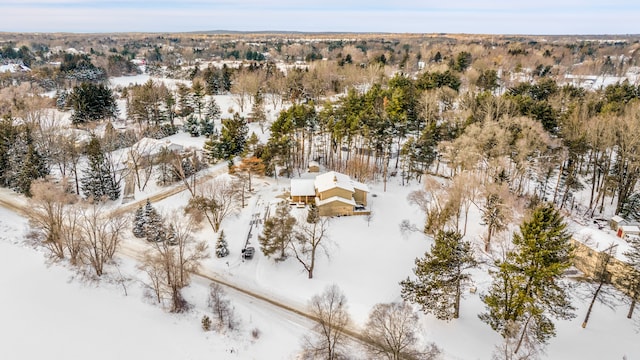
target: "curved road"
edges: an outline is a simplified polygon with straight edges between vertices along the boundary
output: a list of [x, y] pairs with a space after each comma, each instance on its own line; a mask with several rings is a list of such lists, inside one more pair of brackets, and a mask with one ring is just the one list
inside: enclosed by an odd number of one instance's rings
[[[302, 309], [292, 304], [288, 304], [256, 289], [248, 289], [230, 281], [219, 274], [209, 269], [199, 268], [193, 275], [202, 279], [218, 283], [234, 291], [245, 295], [296, 316], [319, 323], [319, 319], [305, 309]], [[29, 218], [29, 205], [19, 200], [15, 193], [5, 189], [0, 189], [0, 206]], [[139, 248], [128, 242], [121, 242], [118, 250], [118, 254], [140, 261], [146, 248], [142, 243]], [[186, 186], [182, 183], [148, 197], [149, 200], [155, 202], [165, 199], [186, 190]], [[144, 198], [123, 205], [114, 210], [114, 212], [120, 214], [134, 211], [139, 207], [145, 204], [148, 198]], [[362, 343], [370, 343], [358, 330], [350, 326], [342, 331], [353, 340]], [[224, 166], [216, 167], [210, 172], [202, 176], [197, 179], [197, 184], [204, 182], [226, 172], [226, 163]]]

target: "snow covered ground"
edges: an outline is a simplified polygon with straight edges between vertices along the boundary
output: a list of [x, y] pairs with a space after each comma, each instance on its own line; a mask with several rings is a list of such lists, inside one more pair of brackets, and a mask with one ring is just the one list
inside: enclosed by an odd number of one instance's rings
[[[240, 323], [240, 329], [236, 332], [221, 334], [201, 331], [200, 320], [206, 308], [208, 282], [198, 278], [184, 296], [195, 306], [191, 312], [184, 314], [168, 314], [145, 297], [140, 274], [130, 259], [119, 259], [127, 294], [121, 284], [114, 281], [88, 282], [60, 264], [46, 265], [43, 253], [25, 246], [21, 238], [27, 228], [26, 220], [4, 209], [0, 208], [0, 322], [0, 359], [138, 359], [291, 359], [299, 347], [301, 336], [310, 330], [310, 322], [290, 315], [270, 306], [230, 291], [226, 294], [231, 299]], [[250, 333], [257, 328], [260, 334], [256, 340]], [[112, 279], [119, 272], [111, 270]]]
[[[191, 312], [178, 315], [166, 313], [146, 297], [143, 282], [147, 280], [130, 259], [118, 258], [119, 268], [109, 267], [107, 279], [97, 283], [84, 281], [70, 269], [58, 264], [47, 265], [42, 251], [33, 250], [22, 240], [29, 227], [24, 219], [0, 207], [0, 359], [109, 359], [130, 358], [177, 359], [294, 359], [300, 347], [302, 337], [312, 325], [307, 321], [238, 293], [228, 291], [242, 325], [237, 333], [220, 334], [201, 331], [200, 318], [207, 310], [208, 281], [197, 277], [185, 293], [186, 299], [194, 306]], [[327, 256], [320, 254], [312, 280], [293, 258], [277, 263], [258, 252], [252, 261], [243, 261], [239, 254], [247, 239], [251, 221], [255, 216], [262, 218], [267, 208], [289, 189], [289, 179], [254, 178], [255, 193], [250, 195], [247, 206], [235, 216], [225, 219], [222, 224], [229, 243], [230, 256], [222, 259], [210, 258], [202, 267], [230, 282], [302, 309], [311, 296], [320, 292], [329, 284], [337, 284], [345, 293], [355, 325], [361, 326], [375, 303], [400, 301], [400, 281], [411, 275], [415, 259], [429, 249], [433, 241], [419, 232], [401, 234], [399, 224], [406, 219], [421, 229], [425, 218], [417, 207], [407, 204], [407, 194], [423, 185], [400, 186], [398, 178], [392, 178], [385, 193], [381, 183], [370, 184], [369, 204], [373, 215], [370, 220], [363, 216], [331, 218]], [[617, 301], [611, 309], [596, 303], [587, 329], [580, 328], [588, 304], [583, 287], [574, 291], [577, 318], [557, 323], [557, 337], [551, 339], [545, 359], [640, 359], [639, 322], [626, 319], [627, 305]], [[489, 287], [491, 280], [485, 266], [472, 272], [477, 292], [467, 294], [462, 303], [460, 319], [445, 323], [430, 316], [421, 316], [423, 340], [435, 343], [444, 350], [443, 359], [488, 359], [502, 338], [476, 317], [485, 308], [479, 297]], [[467, 238], [480, 250], [485, 229], [481, 226], [478, 211], [471, 209]], [[166, 212], [186, 204], [189, 195], [184, 192], [153, 205]], [[173, 143], [200, 148], [206, 138], [180, 133], [169, 138]], [[217, 237], [206, 224], [196, 234], [197, 238], [209, 240], [212, 249]], [[231, 95], [215, 96], [224, 113], [229, 107], [238, 109]], [[113, 85], [145, 82], [150, 78], [146, 75], [112, 80]], [[138, 200], [151, 196], [162, 189], [154, 184], [135, 195]], [[257, 237], [262, 229], [259, 225], [252, 230], [249, 242], [258, 249]], [[265, 141], [269, 133], [262, 134], [255, 123], [249, 127]], [[132, 237], [126, 242], [142, 246], [141, 240]], [[251, 334], [252, 329], [259, 329], [261, 335], [255, 340]], [[305, 209], [291, 209], [300, 216], [306, 216]], [[122, 286], [117, 279], [125, 279], [126, 297]], [[8, 191], [1, 191], [0, 196], [16, 196]], [[489, 260], [478, 250], [478, 257]]]
[[[167, 314], [145, 297], [141, 282], [145, 278], [128, 259], [119, 259], [129, 295], [114, 281], [88, 285], [63, 266], [55, 265], [46, 266], [41, 252], [25, 247], [21, 239], [27, 227], [25, 220], [0, 208], [0, 268], [0, 304], [0, 337], [5, 345], [0, 348], [0, 359], [47, 357], [57, 359], [108, 358], [198, 359], [208, 357], [235, 359], [291, 359], [300, 348], [302, 335], [309, 331], [310, 324], [292, 319], [284, 312], [237, 294], [229, 293], [242, 323], [242, 330], [228, 335], [201, 332], [199, 319], [206, 310], [207, 282], [198, 278], [186, 292], [186, 297], [194, 306], [194, 311], [181, 315]], [[429, 248], [431, 241], [419, 233], [401, 235], [399, 224], [404, 218], [418, 225], [423, 221], [420, 211], [406, 202], [406, 195], [421, 185], [402, 186], [392, 181], [385, 193], [381, 184], [371, 184], [370, 204], [374, 214], [369, 224], [364, 217], [344, 217], [331, 219], [329, 257], [320, 256], [314, 278], [310, 281], [294, 258], [276, 264], [258, 252], [253, 260], [243, 262], [240, 256], [253, 214], [263, 214], [264, 208], [288, 188], [288, 179], [263, 179], [256, 180], [256, 192], [238, 216], [226, 219], [222, 225], [229, 241], [231, 254], [228, 258], [207, 260], [205, 267], [232, 282], [302, 308], [313, 294], [319, 293], [328, 284], [336, 283], [346, 294], [351, 315], [357, 325], [362, 325], [373, 304], [400, 300], [399, 281], [411, 275], [414, 258]], [[579, 327], [587, 307], [587, 300], [576, 297], [577, 316], [574, 320], [557, 322], [558, 336], [551, 340], [546, 359], [640, 359], [637, 324], [625, 318], [627, 306], [619, 303], [612, 309], [597, 304], [587, 329]], [[430, 316], [422, 316], [424, 341], [432, 341], [444, 348], [444, 359], [489, 359], [500, 337], [476, 317], [484, 308], [479, 296], [491, 283], [485, 268], [473, 271], [478, 293], [468, 294], [462, 304], [460, 319], [449, 322], [439, 321]], [[160, 210], [175, 207], [186, 202], [187, 196], [183, 193], [156, 204]], [[467, 238], [477, 242], [483, 232], [473, 211]], [[214, 241], [214, 234], [206, 225], [196, 236]], [[259, 328], [262, 334], [259, 339], [253, 340], [249, 331]], [[250, 242], [257, 247], [257, 235], [260, 229], [254, 229]], [[113, 279], [118, 272], [112, 267], [110, 273]], [[68, 345], [72, 338], [78, 345]], [[293, 209], [303, 215], [304, 209]]]

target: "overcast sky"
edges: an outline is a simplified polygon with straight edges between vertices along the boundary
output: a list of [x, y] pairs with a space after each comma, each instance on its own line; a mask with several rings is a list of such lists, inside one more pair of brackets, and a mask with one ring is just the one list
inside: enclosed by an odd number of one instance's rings
[[0, 0], [0, 31], [17, 32], [169, 32], [219, 30], [263, 31], [268, 30], [320, 32], [324, 31], [341, 32], [477, 33], [506, 34], [640, 34], [640, 0], [536, 0], [532, 1], [502, 0], [485, 1], [473, 0], [389, 0], [385, 1], [369, 0], [320, 0], [315, 2], [300, 0], [187, 0], [182, 2], [165, 0]]

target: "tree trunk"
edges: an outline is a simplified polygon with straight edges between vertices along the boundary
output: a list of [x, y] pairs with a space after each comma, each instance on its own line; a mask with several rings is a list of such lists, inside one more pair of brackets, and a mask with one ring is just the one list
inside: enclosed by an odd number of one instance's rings
[[459, 281], [458, 282], [456, 288], [455, 298], [454, 309], [453, 319], [458, 319], [459, 317], [459, 311], [461, 295], [461, 285]]
[[582, 324], [582, 328], [586, 328], [590, 315], [593, 306], [602, 287], [604, 283], [605, 282], [600, 282], [593, 297], [591, 301], [586, 315], [584, 320]]
[[488, 252], [490, 248], [490, 243], [492, 235], [492, 226], [489, 226], [488, 231], [487, 238], [485, 242], [485, 249], [484, 247], [485, 252]]
[[531, 319], [531, 316], [529, 316], [523, 327], [522, 331], [519, 338], [518, 343], [514, 351], [514, 354], [517, 354], [523, 342], [524, 338], [525, 337], [528, 325]]
[[[629, 310], [627, 316], [628, 319], [631, 319], [633, 315], [634, 310], [636, 303], [636, 296], [634, 296], [631, 302]], [[634, 295], [636, 295], [635, 293]]]

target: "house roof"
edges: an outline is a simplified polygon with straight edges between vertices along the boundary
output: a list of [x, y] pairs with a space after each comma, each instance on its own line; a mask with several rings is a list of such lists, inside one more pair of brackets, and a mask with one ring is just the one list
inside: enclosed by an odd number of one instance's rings
[[620, 229], [624, 232], [630, 233], [631, 232], [640, 233], [640, 229], [638, 226], [634, 225], [624, 225], [619, 228]]
[[291, 196], [315, 196], [314, 179], [291, 179]]
[[160, 153], [163, 148], [167, 148], [169, 150], [174, 150], [179, 151], [183, 148], [181, 145], [172, 143], [168, 140], [158, 140], [146, 137], [145, 137], [130, 147], [131, 149], [137, 151], [139, 154], [152, 156]]
[[626, 220], [622, 217], [618, 215], [616, 215], [612, 217], [611, 220], [617, 223], [619, 223], [624, 221]]
[[356, 206], [356, 202], [352, 199], [348, 199], [338, 196], [334, 196], [323, 200], [318, 200], [320, 199], [316, 198], [316, 205], [319, 206], [326, 205], [326, 204], [338, 201], [349, 205]]
[[336, 187], [344, 189], [354, 193], [356, 188], [357, 189], [367, 192], [369, 191], [367, 186], [359, 182], [353, 180], [347, 175], [333, 171], [331, 171], [317, 176], [315, 180], [315, 186], [318, 192], [323, 192]]

